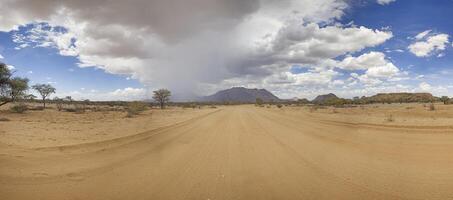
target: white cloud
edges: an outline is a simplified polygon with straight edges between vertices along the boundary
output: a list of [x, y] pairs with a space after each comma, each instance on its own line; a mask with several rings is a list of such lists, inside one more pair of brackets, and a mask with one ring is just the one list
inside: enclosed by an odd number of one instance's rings
[[12, 65], [7, 65], [7, 68], [12, 71], [16, 69], [16, 67]]
[[[189, 96], [206, 92], [215, 87], [224, 87], [234, 84], [274, 88], [278, 85], [286, 88], [274, 90], [283, 93], [308, 85], [317, 85], [314, 87], [328, 87], [339, 86], [342, 80], [334, 79], [340, 74], [330, 67], [324, 67], [330, 63], [336, 63], [335, 58], [354, 53], [382, 44], [393, 36], [387, 28], [376, 30], [352, 24], [342, 25], [334, 22], [342, 17], [348, 6], [347, 1], [339, 0], [290, 0], [286, 1], [256, 0], [233, 1], [229, 0], [198, 0], [182, 1], [172, 6], [165, 0], [127, 2], [123, 1], [113, 1], [105, 4], [100, 0], [85, 1], [67, 0], [57, 1], [44, 0], [37, 2], [7, 1], [0, 9], [0, 13], [10, 18], [0, 18], [0, 30], [9, 31], [17, 26], [35, 22], [49, 22], [36, 24], [26, 33], [16, 33], [14, 39], [19, 48], [36, 47], [56, 48], [61, 55], [77, 57], [80, 67], [95, 67], [114, 74], [121, 74], [138, 80], [148, 87], [169, 87], [176, 95]], [[369, 72], [368, 76], [375, 76], [395, 72], [385, 59], [376, 52], [349, 63], [347, 67], [368, 70], [372, 67], [378, 68]], [[309, 72], [298, 74], [288, 73], [289, 66], [296, 64], [309, 68]], [[147, 12], [137, 12], [147, 7]]]
[[87, 99], [95, 101], [111, 101], [109, 100], [128, 101], [141, 100], [150, 99], [150, 96], [145, 88], [136, 88], [126, 87], [128, 88], [113, 90], [115, 91], [104, 92], [100, 92], [93, 89], [89, 90], [82, 88], [79, 90], [67, 92], [61, 92], [57, 91], [57, 95], [56, 93], [55, 96], [63, 97], [70, 96], [77, 100], [82, 100]]
[[416, 35], [415, 38], [416, 40], [420, 40], [426, 37], [432, 30], [428, 30], [424, 31]]
[[0, 59], [4, 59], [4, 58], [0, 53]]
[[389, 78], [394, 76], [400, 72], [398, 68], [392, 63], [387, 63], [387, 64], [380, 66], [372, 67], [367, 70], [366, 73], [369, 77], [384, 78]]
[[357, 79], [362, 83], [369, 86], [372, 85], [377, 85], [383, 83], [384, 80], [388, 81], [395, 77], [404, 75], [394, 64], [385, 58], [385, 54], [381, 52], [375, 52], [371, 51], [373, 52], [366, 53], [359, 56], [358, 57], [348, 56], [341, 61], [334, 64], [336, 66], [342, 69], [347, 70], [359, 70], [366, 71], [361, 76], [356, 73], [350, 73], [351, 77]]
[[377, 0], [377, 3], [381, 5], [386, 5], [396, 1], [397, 0]]
[[423, 82], [419, 84], [419, 86], [420, 90], [425, 91], [430, 91], [432, 88], [433, 87], [429, 84], [425, 82]]
[[[434, 54], [440, 53], [441, 51], [445, 50], [446, 46], [449, 42], [449, 35], [447, 34], [439, 34], [430, 36], [426, 36], [429, 32], [425, 32], [427, 31], [421, 33], [416, 36], [417, 40], [415, 43], [411, 44], [408, 48], [412, 53], [418, 57], [426, 57], [431, 56]], [[420, 40], [423, 39], [425, 40]]]
[[122, 89], [118, 89], [112, 92], [108, 93], [110, 95], [116, 98], [121, 99], [131, 99], [142, 98], [142, 100], [145, 96], [147, 91], [145, 89], [141, 88], [134, 88], [129, 87]]
[[363, 70], [375, 67], [383, 66], [387, 64], [388, 62], [385, 58], [385, 54], [380, 52], [372, 52], [374, 51], [367, 53], [363, 54], [358, 57], [348, 56], [341, 61], [338, 65], [340, 68], [348, 70]]

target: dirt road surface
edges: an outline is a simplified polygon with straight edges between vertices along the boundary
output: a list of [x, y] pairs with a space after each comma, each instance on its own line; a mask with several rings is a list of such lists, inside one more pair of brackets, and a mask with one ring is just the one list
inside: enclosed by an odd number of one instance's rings
[[194, 199], [206, 200], [229, 199], [387, 199], [453, 199], [453, 130], [449, 127], [430, 128], [422, 127], [376, 126], [324, 121], [300, 114], [296, 117], [275, 109], [257, 108], [250, 105], [222, 108], [180, 123], [125, 137], [92, 143], [31, 149], [18, 148], [4, 145], [0, 146], [0, 199], [43, 199], [47, 200], [76, 199]]

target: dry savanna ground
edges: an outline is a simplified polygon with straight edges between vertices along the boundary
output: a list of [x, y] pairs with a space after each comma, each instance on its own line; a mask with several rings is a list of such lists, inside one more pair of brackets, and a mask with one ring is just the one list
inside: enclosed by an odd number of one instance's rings
[[54, 109], [17, 114], [1, 111], [1, 117], [10, 121], [0, 121], [0, 199], [204, 199], [439, 199], [453, 199], [453, 106], [436, 104], [433, 111], [428, 104], [376, 104], [351, 108], [324, 108], [285, 106], [281, 108], [249, 105], [194, 109], [171, 108], [164, 110], [153, 109], [131, 118], [126, 118], [124, 112], [113, 111], [76, 113], [59, 112]]

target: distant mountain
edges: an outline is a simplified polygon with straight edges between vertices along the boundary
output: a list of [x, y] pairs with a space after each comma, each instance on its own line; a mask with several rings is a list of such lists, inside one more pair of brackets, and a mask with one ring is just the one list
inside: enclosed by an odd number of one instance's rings
[[325, 104], [330, 101], [335, 100], [341, 99], [339, 98], [334, 94], [332, 93], [328, 93], [330, 94], [321, 95], [317, 96], [313, 101], [312, 99], [312, 103], [317, 104]]
[[208, 96], [202, 98], [202, 101], [215, 102], [235, 102], [250, 103], [254, 103], [258, 97], [259, 98], [261, 99], [265, 102], [277, 102], [281, 101], [278, 97], [273, 94], [265, 89], [250, 89], [242, 87], [233, 87], [233, 88], [220, 91], [212, 95]]

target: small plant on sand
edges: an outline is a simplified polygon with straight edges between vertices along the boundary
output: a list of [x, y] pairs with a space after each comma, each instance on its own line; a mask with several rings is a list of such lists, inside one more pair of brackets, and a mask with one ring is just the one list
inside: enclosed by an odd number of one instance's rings
[[52, 100], [55, 102], [55, 103], [58, 111], [62, 111], [64, 106], [64, 100], [60, 98], [56, 97]]
[[282, 104], [278, 104], [276, 105], [278, 108], [282, 108], [283, 107]]
[[28, 106], [22, 103], [18, 103], [20, 104], [17, 104], [11, 107], [10, 110], [11, 112], [16, 113], [23, 113], [28, 110]]
[[387, 114], [386, 121], [387, 122], [394, 122], [395, 120], [392, 114], [388, 115]]
[[429, 111], [435, 111], [436, 109], [434, 104], [432, 102], [429, 106]]
[[127, 115], [127, 117], [132, 117], [139, 114], [147, 109], [147, 105], [145, 103], [139, 102], [130, 102], [127, 107], [126, 109]]
[[262, 106], [264, 102], [261, 98], [256, 98], [256, 104], [254, 105], [258, 106]]

